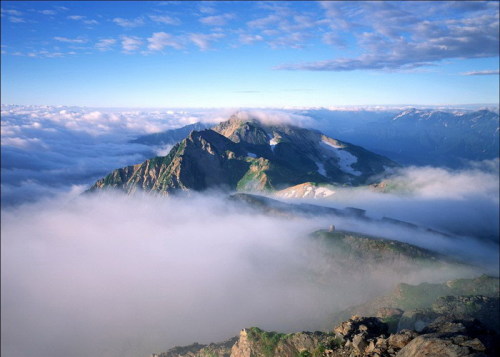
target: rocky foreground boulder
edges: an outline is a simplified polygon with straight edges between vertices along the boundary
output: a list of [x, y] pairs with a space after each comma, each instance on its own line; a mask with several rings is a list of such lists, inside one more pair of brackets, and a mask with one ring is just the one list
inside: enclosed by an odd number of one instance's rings
[[[393, 293], [342, 312], [355, 311], [351, 317], [339, 321], [333, 330], [325, 332], [300, 332], [288, 334], [264, 331], [256, 327], [243, 329], [238, 336], [224, 342], [206, 345], [198, 344], [182, 347], [176, 347], [166, 352], [151, 355], [153, 357], [361, 357], [479, 357], [500, 355], [499, 322], [499, 278], [484, 275], [473, 279], [455, 279], [442, 284], [432, 284], [424, 283], [417, 285], [399, 284]], [[362, 314], [374, 317], [361, 317]]]
[[449, 357], [463, 357], [498, 356], [499, 350], [498, 335], [475, 319], [461, 320], [453, 320], [443, 316], [438, 318], [420, 332], [405, 329], [393, 334], [388, 334], [388, 325], [375, 317], [364, 317], [354, 316], [348, 320], [343, 322], [330, 332], [304, 332], [285, 334], [274, 332], [267, 332], [255, 327], [241, 330], [239, 336], [222, 343], [206, 345], [195, 344], [184, 347], [176, 347], [164, 353], [154, 354], [150, 357], [318, 357], [322, 356], [337, 357]]

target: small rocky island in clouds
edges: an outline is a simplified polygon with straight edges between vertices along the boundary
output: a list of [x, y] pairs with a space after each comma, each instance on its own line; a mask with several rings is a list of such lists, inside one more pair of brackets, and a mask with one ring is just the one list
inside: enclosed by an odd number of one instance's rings
[[499, 186], [499, 1], [1, 1], [1, 90], [1, 357], [330, 357], [499, 356], [499, 347]]

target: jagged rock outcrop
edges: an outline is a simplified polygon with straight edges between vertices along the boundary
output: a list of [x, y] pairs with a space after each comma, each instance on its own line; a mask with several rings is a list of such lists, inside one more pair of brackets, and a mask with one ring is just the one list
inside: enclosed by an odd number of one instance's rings
[[274, 332], [267, 332], [255, 327], [242, 330], [239, 336], [220, 344], [201, 345], [197, 344], [185, 347], [177, 347], [155, 357], [318, 357], [322, 356], [337, 357], [414, 357], [467, 356], [499, 356], [498, 324], [499, 320], [499, 278], [484, 275], [473, 279], [455, 279], [442, 284], [423, 283], [419, 285], [400, 284], [393, 293], [351, 310], [375, 311], [376, 317], [353, 316], [339, 321], [331, 332], [305, 332], [285, 334]]
[[369, 182], [372, 177], [383, 174], [388, 169], [398, 165], [388, 159], [357, 146], [330, 138], [317, 131], [305, 129], [289, 125], [267, 125], [253, 119], [244, 120], [235, 116], [211, 129], [191, 132], [188, 137], [173, 147], [167, 156], [152, 158], [140, 164], [118, 169], [98, 181], [91, 187], [90, 191], [111, 188], [120, 189], [130, 193], [139, 190], [166, 194], [182, 190], [202, 191], [208, 189], [240, 190], [247, 191], [275, 190], [307, 182], [315, 182], [331, 184], [360, 185]]
[[191, 345], [185, 346], [178, 346], [171, 349], [169, 351], [157, 354], [152, 354], [151, 357], [230, 357], [232, 348], [238, 340], [238, 337], [234, 337], [226, 341], [218, 343], [213, 343], [206, 345], [195, 343]]
[[341, 342], [331, 333], [319, 332], [304, 332], [285, 334], [264, 331], [255, 327], [241, 330], [238, 340], [231, 350], [231, 357], [265, 357], [276, 356], [291, 357], [302, 356], [321, 355], [334, 348]]
[[274, 332], [267, 332], [255, 327], [241, 330], [239, 336], [220, 344], [211, 344], [207, 346], [198, 344], [182, 347], [176, 347], [164, 353], [151, 355], [154, 357], [313, 357], [426, 357], [457, 356], [464, 357], [497, 356], [499, 343], [496, 333], [488, 329], [478, 321], [473, 319], [465, 320], [454, 320], [442, 315], [421, 332], [410, 330], [403, 330], [396, 333], [389, 334], [387, 325], [378, 318], [353, 316], [336, 327], [333, 332], [304, 332], [285, 334]]
[[234, 188], [239, 179], [250, 167], [250, 163], [245, 160], [246, 154], [241, 148], [223, 136], [211, 130], [205, 130], [199, 132], [193, 131], [185, 140], [174, 146], [168, 155], [164, 157], [158, 157], [145, 161], [144, 163], [116, 170], [104, 178], [99, 180], [91, 187], [90, 191], [106, 188], [118, 188], [130, 193], [139, 190], [167, 193], [177, 190], [194, 190], [199, 191], [210, 188]]
[[462, 357], [498, 356], [498, 344], [497, 335], [493, 332], [487, 329], [476, 320], [446, 320], [446, 318], [440, 318], [423, 330], [421, 335], [414, 338], [399, 351], [396, 357], [453, 356]]
[[339, 325], [335, 330], [344, 343], [338, 349], [333, 351], [333, 356], [375, 356], [418, 357], [431, 356], [435, 357], [446, 356], [495, 356], [498, 351], [498, 343], [495, 332], [487, 329], [478, 320], [452, 320], [442, 316], [419, 333], [411, 330], [403, 330], [387, 337], [387, 325], [381, 322], [376, 322], [371, 318], [355, 316]]

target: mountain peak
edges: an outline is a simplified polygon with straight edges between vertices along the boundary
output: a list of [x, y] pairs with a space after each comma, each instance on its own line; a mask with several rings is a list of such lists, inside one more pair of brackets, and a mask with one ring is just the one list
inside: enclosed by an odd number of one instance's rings
[[307, 182], [330, 184], [355, 185], [364, 184], [370, 181], [372, 177], [382, 174], [386, 169], [398, 165], [388, 159], [357, 146], [330, 138], [315, 130], [310, 130], [289, 125], [269, 125], [240, 111], [211, 129], [190, 132], [186, 138], [174, 146], [167, 156], [149, 159], [140, 164], [116, 170], [96, 183], [90, 190], [111, 187], [123, 189], [127, 192], [133, 192], [137, 189], [167, 193], [179, 190], [195, 190], [199, 191], [210, 188], [222, 188], [226, 190], [258, 191], [265, 190], [278, 190]]

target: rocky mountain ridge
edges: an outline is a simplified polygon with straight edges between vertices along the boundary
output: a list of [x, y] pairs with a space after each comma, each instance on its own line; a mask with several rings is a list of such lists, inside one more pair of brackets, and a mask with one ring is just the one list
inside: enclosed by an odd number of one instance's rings
[[447, 269], [457, 269], [465, 265], [447, 256], [410, 244], [394, 240], [341, 230], [330, 231], [324, 230], [319, 230], [310, 235], [325, 258], [323, 262], [327, 267], [329, 263], [346, 267], [353, 262], [358, 262], [355, 266], [351, 266], [350, 270], [353, 274], [357, 272], [370, 272], [385, 271], [389, 265], [395, 271], [394, 274], [408, 274], [422, 268], [431, 269], [437, 272]]
[[317, 127], [328, 135], [333, 135], [342, 140], [355, 142], [370, 150], [386, 156], [404, 165], [429, 165], [456, 168], [465, 167], [468, 160], [484, 160], [497, 158], [499, 154], [499, 116], [497, 112], [483, 109], [472, 111], [457, 110], [451, 111], [409, 108], [398, 113], [378, 113], [362, 112], [338, 113], [334, 111], [306, 111], [302, 113], [315, 119]]
[[242, 329], [238, 336], [222, 343], [213, 343], [206, 345], [196, 343], [185, 347], [176, 347], [166, 352], [160, 353], [153, 353], [150, 357], [338, 357], [432, 357], [445, 356], [478, 357], [498, 356], [499, 346], [496, 333], [484, 327], [477, 319], [448, 319], [444, 317], [439, 318], [419, 332], [413, 330], [405, 329], [395, 333], [389, 333], [387, 324], [375, 317], [364, 317], [354, 316], [338, 325], [332, 332], [301, 332], [285, 334], [281, 333], [264, 331], [255, 327]]
[[[340, 111], [323, 109], [297, 111], [298, 114], [311, 118], [311, 126], [328, 135], [344, 141], [356, 143], [367, 149], [390, 158], [405, 165], [435, 165], [456, 168], [464, 167], [468, 160], [482, 160], [498, 158], [499, 149], [499, 123], [498, 111], [490, 109], [472, 110], [442, 110], [409, 108], [398, 112], [393, 110], [383, 111]], [[133, 141], [148, 145], [172, 145], [186, 137], [191, 130], [200, 130], [214, 125], [197, 123], [177, 129], [168, 130], [164, 132], [142, 136]]]
[[229, 120], [218, 125], [212, 129], [191, 132], [188, 137], [173, 147], [167, 156], [152, 158], [140, 164], [118, 169], [98, 181], [91, 187], [90, 191], [112, 188], [124, 190], [129, 194], [138, 190], [167, 194], [177, 191], [216, 189], [250, 191], [275, 190], [310, 181], [347, 185], [357, 185], [369, 182], [397, 164], [388, 159], [357, 146], [330, 138], [317, 131], [305, 129], [289, 125], [270, 125], [262, 123], [255, 119], [243, 120], [234, 115]]
[[[363, 317], [355, 315], [338, 322], [332, 330], [326, 331], [287, 333], [267, 332], [255, 327], [243, 329], [238, 336], [222, 343], [206, 345], [196, 344], [184, 347], [176, 347], [166, 352], [153, 354], [152, 357], [295, 357], [330, 356], [334, 357], [347, 356], [395, 357], [446, 356], [496, 356], [499, 351], [498, 333], [488, 325], [488, 316], [491, 321], [498, 318], [498, 289], [499, 279], [485, 276], [472, 279], [457, 279], [441, 284], [431, 284], [431, 295], [438, 297], [433, 305], [433, 317], [423, 324], [394, 324], [394, 316], [404, 316], [405, 311], [395, 308], [386, 307], [379, 309], [377, 317]], [[464, 294], [455, 296], [446, 294], [451, 292]], [[483, 293], [494, 296], [477, 295]]]

